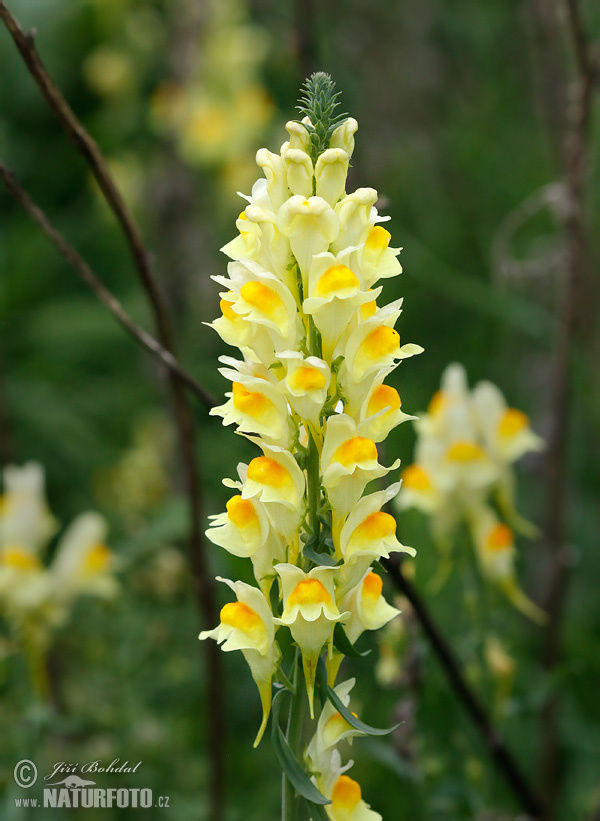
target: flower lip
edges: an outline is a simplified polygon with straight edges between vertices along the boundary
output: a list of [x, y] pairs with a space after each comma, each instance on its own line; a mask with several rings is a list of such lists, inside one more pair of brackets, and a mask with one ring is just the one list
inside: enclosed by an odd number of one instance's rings
[[248, 466], [247, 477], [255, 482], [277, 488], [281, 488], [287, 485], [291, 484], [291, 478], [285, 467], [275, 460], [263, 455], [252, 460]]
[[408, 466], [404, 470], [401, 477], [405, 487], [414, 490], [424, 492], [431, 490], [432, 486], [430, 478], [426, 470], [418, 464], [413, 464]]
[[342, 774], [336, 782], [332, 792], [332, 804], [334, 808], [349, 811], [354, 810], [356, 806], [360, 803], [362, 796], [360, 785], [348, 776]]
[[377, 449], [375, 444], [372, 440], [365, 437], [357, 436], [347, 440], [338, 447], [333, 456], [333, 460], [338, 462], [345, 467], [355, 466], [361, 463], [374, 460], [377, 461]]
[[513, 547], [513, 534], [511, 529], [504, 523], [498, 523], [490, 532], [486, 540], [486, 546], [493, 551], [502, 551]]
[[485, 453], [479, 444], [465, 440], [453, 443], [448, 449], [447, 454], [447, 458], [455, 462], [464, 463], [472, 462], [482, 458]]
[[501, 436], [510, 437], [515, 435], [528, 428], [529, 424], [529, 420], [526, 414], [519, 410], [514, 408], [507, 408], [498, 425], [498, 431]]
[[258, 524], [258, 517], [253, 504], [250, 500], [244, 499], [239, 495], [231, 497], [226, 504], [227, 515], [234, 525], [241, 529]]
[[358, 289], [360, 285], [359, 279], [350, 268], [343, 264], [337, 264], [332, 266], [323, 273], [318, 281], [316, 288], [315, 295], [320, 297], [329, 295], [336, 292], [354, 288]]
[[371, 250], [376, 250], [381, 251], [388, 247], [391, 240], [391, 234], [381, 226], [377, 225], [370, 229], [370, 231], [364, 244]]

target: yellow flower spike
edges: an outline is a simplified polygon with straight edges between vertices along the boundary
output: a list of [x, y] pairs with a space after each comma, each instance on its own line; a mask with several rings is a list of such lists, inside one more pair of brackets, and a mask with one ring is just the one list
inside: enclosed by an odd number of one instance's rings
[[285, 563], [274, 566], [281, 580], [283, 608], [281, 617], [275, 619], [275, 623], [288, 626], [296, 643], [301, 651], [311, 718], [314, 718], [314, 688], [317, 664], [322, 648], [331, 639], [335, 623], [345, 618], [348, 614], [340, 612], [335, 601], [334, 576], [336, 568], [330, 567], [315, 567], [308, 574], [294, 565]]
[[[378, 630], [398, 615], [400, 611], [388, 604], [382, 594], [382, 587], [383, 583], [381, 577], [369, 569], [356, 587], [347, 594], [341, 606], [343, 610], [348, 610], [351, 615], [345, 626], [345, 631], [350, 641], [354, 644], [363, 632], [367, 630]], [[392, 531], [385, 527], [383, 538], [388, 537], [395, 532], [395, 525]], [[369, 518], [380, 515], [376, 513]], [[359, 525], [358, 531], [363, 526]]]
[[310, 157], [303, 149], [298, 149], [288, 148], [282, 155], [286, 165], [288, 186], [292, 194], [304, 197], [311, 197], [313, 192], [313, 165]]
[[[353, 615], [339, 606], [347, 598], [356, 614], [353, 638], [396, 614], [381, 596], [381, 581], [368, 571], [373, 559], [396, 550], [412, 551], [396, 541], [394, 519], [380, 508], [395, 496], [400, 486], [361, 498], [367, 484], [399, 466], [399, 459], [389, 469], [378, 463], [377, 443], [409, 416], [402, 411], [399, 393], [382, 382], [401, 360], [423, 350], [417, 346], [401, 346], [394, 325], [400, 313], [401, 299], [379, 309], [377, 280], [400, 273], [397, 253], [375, 207], [377, 192], [369, 187], [345, 194], [349, 158], [354, 150], [355, 119], [331, 116], [330, 79], [321, 73], [308, 80], [300, 107], [302, 121], [286, 124], [289, 137], [276, 156], [265, 150], [256, 155], [264, 174], [253, 186], [237, 225], [241, 237], [224, 247], [231, 258], [227, 277], [214, 277], [222, 286], [222, 316], [214, 325], [223, 338], [241, 349], [244, 362], [226, 362], [229, 369], [220, 371], [234, 384], [227, 404], [213, 412], [239, 424], [238, 431], [261, 447], [262, 453], [238, 468], [239, 481], [224, 480], [224, 485], [237, 489], [225, 512], [214, 517], [207, 537], [231, 552], [251, 557], [256, 578], [266, 596], [273, 573], [279, 580], [283, 612], [273, 623], [288, 626], [300, 654], [312, 716], [317, 662], [327, 647], [327, 679], [333, 687], [342, 656], [333, 652], [333, 628]], [[341, 777], [345, 771], [334, 744], [356, 733], [333, 708], [327, 706], [319, 722], [320, 752], [310, 764], [318, 788], [333, 801], [325, 811], [333, 821], [373, 821], [380, 817], [367, 808], [356, 782]], [[238, 642], [258, 637], [262, 627], [251, 612], [235, 604], [223, 610], [219, 631], [227, 650], [234, 630]], [[329, 534], [329, 507], [332, 515], [331, 536], [339, 565], [304, 570], [303, 542], [319, 548]], [[348, 692], [343, 685], [337, 691], [347, 701]]]
[[345, 188], [349, 162], [349, 155], [341, 148], [332, 147], [322, 153], [318, 158], [315, 167], [316, 193], [333, 207], [345, 194]]
[[278, 646], [275, 641], [275, 626], [268, 600], [260, 590], [240, 581], [234, 582], [218, 576], [217, 580], [227, 584], [236, 595], [237, 601], [223, 606], [220, 615], [220, 623], [215, 629], [201, 632], [199, 638], [203, 640], [209, 638], [215, 639], [225, 652], [241, 650], [250, 668], [252, 676], [258, 688], [262, 706], [263, 718], [254, 744], [255, 748], [262, 738], [270, 712], [272, 692], [272, 678], [278, 665], [280, 656]]
[[[315, 732], [306, 749], [306, 759], [311, 771], [317, 773], [326, 773], [329, 765], [332, 751], [341, 741], [346, 740], [351, 744], [354, 737], [366, 735], [352, 727], [342, 716], [331, 703], [328, 699], [323, 706], [320, 714]], [[350, 693], [354, 686], [356, 680], [352, 678], [338, 684], [333, 690], [346, 708], [350, 703]]]
[[378, 296], [381, 289], [371, 292], [361, 290], [359, 277], [348, 265], [354, 249], [350, 248], [336, 256], [328, 252], [314, 256], [309, 273], [308, 295], [303, 304], [304, 312], [311, 315], [322, 336], [324, 358], [330, 360], [335, 347], [350, 321], [360, 307]]
[[294, 351], [288, 351], [280, 353], [280, 359], [286, 369], [286, 377], [281, 386], [293, 410], [303, 419], [319, 431], [318, 439], [320, 436], [320, 428], [319, 419], [320, 413], [326, 400], [331, 378], [331, 372], [327, 363], [317, 357], [304, 357], [301, 353]]
[[362, 435], [363, 429], [347, 414], [338, 414], [328, 419], [321, 458], [321, 468], [324, 486], [335, 515], [339, 517], [352, 508], [360, 498], [369, 481], [383, 476], [400, 465], [399, 459], [388, 469], [378, 464], [376, 444]]
[[321, 197], [314, 196], [307, 198], [297, 195], [289, 198], [280, 209], [277, 216], [277, 227], [281, 233], [289, 239], [292, 252], [298, 263], [303, 281], [304, 293], [308, 288], [308, 274], [313, 255], [327, 251], [328, 247], [339, 231], [339, 221], [331, 206]]
[[417, 418], [401, 411], [401, 399], [398, 393], [393, 387], [382, 384], [386, 375], [384, 371], [373, 383], [369, 392], [362, 403], [359, 416], [359, 420], [366, 434], [376, 442], [381, 442], [386, 438], [390, 431], [400, 424], [408, 420], [413, 420]]

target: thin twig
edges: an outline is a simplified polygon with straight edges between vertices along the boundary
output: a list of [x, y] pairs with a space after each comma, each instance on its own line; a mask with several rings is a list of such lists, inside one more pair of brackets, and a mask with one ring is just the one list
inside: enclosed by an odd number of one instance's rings
[[404, 577], [398, 558], [382, 561], [394, 585], [409, 601], [456, 695], [470, 716], [484, 741], [493, 760], [523, 807], [533, 819], [541, 818], [542, 804], [530, 787], [502, 737], [491, 721], [484, 706], [465, 680], [459, 664], [450, 647], [432, 617], [425, 603], [414, 586]]
[[[550, 576], [544, 604], [549, 620], [542, 647], [542, 660], [549, 675], [553, 673], [561, 659], [561, 628], [569, 576], [570, 552], [567, 544], [568, 439], [572, 411], [571, 378], [572, 357], [580, 314], [581, 291], [586, 271], [587, 243], [584, 215], [584, 191], [587, 175], [589, 133], [593, 99], [598, 79], [598, 66], [587, 38], [578, 0], [565, 0], [563, 9], [565, 34], [575, 56], [575, 76], [571, 84], [570, 104], [567, 110], [567, 132], [564, 140], [563, 173], [567, 200], [563, 228], [566, 241], [566, 255], [563, 288], [559, 298], [561, 307], [559, 333], [555, 354], [553, 384], [551, 397], [552, 419], [548, 451], [548, 504], [549, 516], [545, 536], [550, 556]], [[555, 818], [560, 781], [560, 740], [558, 728], [558, 695], [553, 690], [541, 711], [542, 790], [546, 800], [546, 819]]]
[[[158, 341], [169, 353], [174, 354], [174, 343], [167, 307], [150, 265], [150, 256], [145, 247], [138, 228], [115, 183], [105, 160], [94, 141], [84, 128], [49, 75], [35, 49], [33, 32], [26, 34], [4, 3], [0, 1], [0, 15], [36, 84], [71, 140], [87, 162], [122, 230], [132, 257], [134, 269], [149, 300], [154, 316]], [[193, 418], [186, 394], [179, 377], [168, 370], [168, 381], [175, 424], [177, 429], [190, 515], [190, 554], [196, 602], [206, 625], [212, 625], [217, 618], [212, 584], [208, 572], [203, 539], [202, 515], [200, 509], [201, 481], [196, 460], [196, 435]], [[212, 821], [219, 821], [222, 816], [224, 778], [223, 711], [220, 656], [216, 645], [209, 641], [205, 649], [208, 702], [207, 717], [211, 766], [210, 789], [210, 816]]]
[[209, 410], [218, 403], [188, 372], [183, 369], [171, 353], [164, 348], [147, 332], [142, 328], [128, 315], [120, 301], [107, 289], [85, 261], [50, 222], [46, 215], [32, 199], [16, 179], [12, 171], [0, 162], [0, 177], [6, 188], [47, 237], [80, 278], [110, 312], [126, 331], [184, 384]]

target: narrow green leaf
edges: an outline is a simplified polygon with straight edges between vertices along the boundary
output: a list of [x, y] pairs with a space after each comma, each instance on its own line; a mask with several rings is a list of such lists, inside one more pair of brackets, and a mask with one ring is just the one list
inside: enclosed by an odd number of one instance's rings
[[310, 779], [308, 775], [295, 757], [279, 725], [279, 718], [281, 694], [288, 691], [282, 689], [274, 696], [272, 707], [272, 737], [273, 747], [277, 758], [286, 776], [298, 794], [317, 806], [332, 803], [317, 788]]
[[327, 553], [317, 553], [311, 544], [306, 544], [302, 550], [304, 557], [315, 563], [317, 565], [334, 567], [338, 565], [338, 561], [335, 557]]
[[343, 703], [332, 688], [327, 684], [327, 673], [325, 664], [322, 658], [318, 661], [317, 674], [317, 678], [321, 693], [324, 693], [329, 700], [342, 716], [351, 726], [367, 735], [376, 736], [380, 736], [387, 735], [401, 725], [397, 724], [390, 728], [384, 729], [375, 728], [368, 725], [356, 717], [351, 712]]
[[329, 817], [323, 806], [306, 801], [307, 807], [311, 821], [329, 821]]
[[335, 648], [345, 655], [351, 657], [365, 657], [371, 653], [370, 649], [363, 651], [358, 651], [348, 638], [343, 627], [340, 622], [335, 623], [333, 640]]

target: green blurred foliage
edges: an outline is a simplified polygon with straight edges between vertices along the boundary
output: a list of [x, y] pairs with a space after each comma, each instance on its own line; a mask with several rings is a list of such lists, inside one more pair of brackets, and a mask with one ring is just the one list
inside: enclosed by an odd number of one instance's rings
[[[561, 175], [551, 118], [543, 105], [541, 63], [530, 4], [424, 0], [312, 3], [254, 0], [249, 17], [269, 38], [263, 81], [279, 112], [261, 142], [278, 148], [307, 67], [330, 71], [344, 92], [344, 106], [360, 123], [350, 183], [378, 188], [396, 245], [403, 245], [404, 276], [386, 286], [386, 300], [406, 297], [399, 328], [404, 341], [423, 343], [425, 354], [403, 365], [392, 378], [409, 413], [425, 408], [448, 361], [464, 362], [471, 382], [488, 378], [500, 386], [511, 404], [526, 411], [539, 434], [548, 434], [551, 369], [560, 296], [556, 221], [548, 208], [525, 222], [509, 243], [514, 259], [543, 260], [515, 277], [503, 276], [493, 252], [507, 214]], [[14, 808], [13, 766], [20, 758], [33, 758], [41, 771], [58, 761], [143, 760], [136, 784], [171, 797], [168, 819], [204, 818], [207, 790], [203, 671], [188, 572], [172, 558], [185, 550], [186, 518], [176, 454], [163, 458], [170, 489], [133, 519], [127, 515], [127, 489], [117, 505], [104, 485], [148, 416], [167, 415], [166, 387], [154, 364], [119, 328], [13, 202], [0, 190], [0, 398], [6, 419], [1, 438], [3, 460], [38, 460], [46, 466], [51, 507], [64, 522], [83, 509], [98, 508], [112, 521], [111, 544], [126, 560], [121, 596], [112, 604], [80, 602], [74, 625], [58, 636], [52, 659], [60, 713], [47, 712], [34, 703], [23, 660], [5, 637], [0, 646], [1, 724], [0, 813], [5, 819], [27, 816]], [[239, 206], [222, 192], [223, 178], [212, 168], [183, 166], [170, 139], [153, 128], [150, 101], [159, 83], [184, 78], [191, 59], [201, 59], [205, 5], [183, 0], [11, 0], [10, 7], [26, 27], [36, 26], [38, 49], [65, 95], [110, 160], [155, 258], [155, 268], [174, 310], [181, 362], [216, 396], [227, 388], [215, 368], [225, 346], [202, 324], [218, 314], [218, 288], [209, 277], [226, 269], [218, 250], [232, 235]], [[541, 672], [539, 630], [500, 602], [490, 612], [476, 612], [467, 569], [429, 603], [483, 700], [494, 710], [495, 683], [481, 656], [482, 642], [493, 631], [501, 636], [516, 665], [514, 688], [494, 716], [532, 782], [539, 757], [539, 707], [550, 689], [560, 697], [562, 791], [559, 818], [589, 818], [600, 801], [599, 627], [597, 512], [600, 399], [596, 362], [588, 335], [573, 364], [574, 414], [570, 431], [569, 528], [578, 561], [572, 571], [561, 663], [552, 681]], [[384, 691], [374, 678], [374, 656], [347, 667], [357, 678], [357, 711], [375, 725], [404, 721], [390, 741], [357, 741], [351, 750], [366, 800], [387, 819], [514, 818], [519, 810], [415, 625], [409, 631], [401, 681]], [[150, 330], [153, 324], [121, 235], [81, 160], [46, 107], [4, 30], [0, 30], [0, 155], [136, 320]], [[227, 821], [263, 821], [278, 814], [279, 774], [269, 742], [250, 750], [259, 715], [258, 697], [242, 660], [229, 653], [224, 659], [226, 674], [228, 777]], [[208, 416], [194, 399], [206, 515], [223, 509], [227, 495], [219, 480], [252, 452], [249, 444]], [[403, 540], [417, 548], [416, 584], [426, 594], [437, 557], [423, 518], [410, 512], [400, 521]], [[520, 472], [519, 508], [532, 521], [545, 522], [545, 463], [540, 457], [527, 459]], [[542, 546], [523, 543], [519, 577], [534, 599], [543, 587], [547, 567]], [[387, 453], [410, 463], [415, 435], [407, 424], [390, 436]], [[244, 579], [244, 563], [210, 549], [211, 571]], [[588, 209], [590, 237], [598, 237], [598, 169], [593, 166]], [[589, 3], [589, 30], [600, 31], [600, 11]], [[47, 811], [49, 818], [66, 819], [64, 811]], [[113, 810], [104, 817], [121, 818], [127, 811]], [[360, 640], [378, 652], [371, 637]]]

